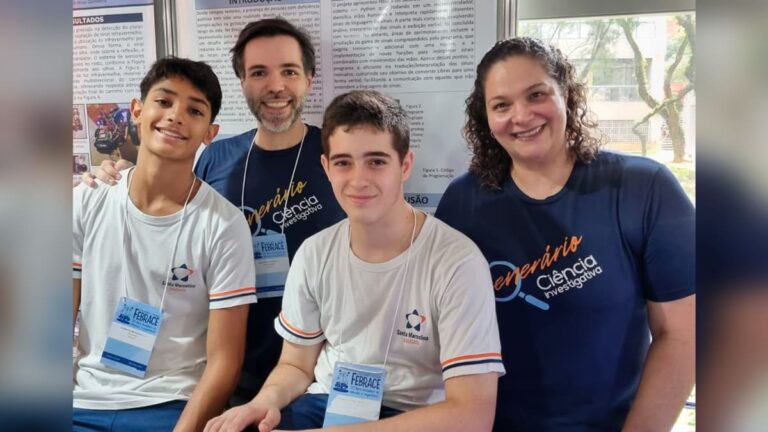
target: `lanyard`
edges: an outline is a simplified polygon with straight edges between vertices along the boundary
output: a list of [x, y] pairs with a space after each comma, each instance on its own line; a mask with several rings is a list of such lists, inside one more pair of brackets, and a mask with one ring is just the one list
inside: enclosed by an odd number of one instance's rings
[[[169, 264], [163, 292], [159, 308], [162, 310], [165, 296], [167, 291], [167, 287], [170, 282], [173, 266], [182, 230], [187, 208], [197, 177], [193, 175], [193, 181], [183, 206], [181, 216], [178, 225], [177, 233]], [[123, 246], [123, 281], [125, 294], [125, 298], [129, 298], [128, 294], [127, 271], [127, 259], [126, 255], [127, 245], [126, 233], [128, 229], [128, 214], [127, 210], [130, 198], [130, 189], [132, 177], [131, 175], [134, 168], [128, 172], [126, 200], [124, 208], [124, 217], [122, 234]]]
[[[292, 188], [295, 174], [302, 150], [304, 140], [307, 134], [307, 129], [305, 126], [304, 130], [291, 176], [284, 204], [283, 213], [285, 213]], [[244, 170], [241, 191], [241, 210], [245, 209], [244, 202], [244, 197], [246, 182], [248, 166], [251, 153], [256, 144], [256, 133], [250, 146], [246, 157]], [[281, 224], [281, 234], [284, 234], [285, 217]], [[258, 219], [258, 213], [255, 213]]]
[[[396, 306], [392, 320], [392, 324], [386, 349], [382, 368], [386, 368], [389, 353], [396, 322], [408, 272], [410, 258], [416, 231], [417, 221], [417, 216], [415, 208], [411, 207], [414, 219], [410, 243], [406, 255], [406, 260], [401, 285], [396, 303]], [[348, 229], [349, 241], [350, 243], [347, 249], [346, 263], [347, 263], [346, 279], [347, 285], [351, 287], [350, 266], [350, 252], [352, 248], [351, 243], [351, 228]], [[340, 333], [340, 342], [339, 346], [342, 356], [344, 353], [343, 347], [344, 339], [344, 326], [342, 326]], [[346, 296], [343, 297], [342, 304], [343, 310], [347, 311], [346, 304]], [[343, 360], [343, 357], [339, 357]]]

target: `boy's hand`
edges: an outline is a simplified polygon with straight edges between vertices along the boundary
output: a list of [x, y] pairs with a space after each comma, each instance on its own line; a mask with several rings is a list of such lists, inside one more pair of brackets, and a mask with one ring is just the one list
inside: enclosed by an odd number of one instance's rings
[[261, 404], [256, 399], [246, 404], [232, 408], [226, 411], [221, 415], [210, 420], [205, 427], [204, 432], [239, 432], [250, 426], [258, 426], [258, 432], [267, 432], [271, 431], [279, 424], [281, 417], [280, 410], [275, 406], [269, 406]]
[[130, 162], [121, 158], [117, 163], [111, 160], [106, 160], [93, 172], [87, 172], [82, 174], [81, 181], [91, 188], [97, 188], [96, 178], [104, 182], [109, 185], [115, 185], [117, 181], [121, 178], [119, 171], [134, 165]]

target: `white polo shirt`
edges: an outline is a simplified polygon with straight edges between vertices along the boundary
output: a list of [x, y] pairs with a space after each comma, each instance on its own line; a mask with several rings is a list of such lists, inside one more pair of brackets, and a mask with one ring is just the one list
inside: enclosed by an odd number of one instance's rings
[[[91, 409], [126, 409], [152, 405], [174, 400], [188, 400], [203, 372], [206, 362], [206, 343], [209, 309], [227, 308], [255, 302], [255, 278], [251, 237], [245, 220], [240, 211], [203, 182], [198, 192], [187, 206], [171, 278], [163, 305], [163, 320], [144, 379], [104, 366], [100, 360], [117, 304], [125, 293], [123, 277], [127, 277], [129, 298], [156, 306], [160, 305], [174, 243], [176, 241], [181, 211], [168, 216], [156, 217], [143, 214], [127, 197], [126, 180], [128, 176], [125, 170], [118, 185], [110, 187], [102, 183], [95, 190], [80, 184], [73, 192], [74, 277], [81, 278], [81, 315], [78, 342], [79, 354], [75, 360], [73, 407]], [[123, 244], [123, 232], [127, 204], [127, 242]]]
[[455, 376], [493, 372], [503, 374], [492, 282], [487, 262], [472, 240], [433, 217], [428, 216], [419, 235], [413, 243], [401, 303], [397, 303], [408, 251], [384, 263], [371, 264], [360, 260], [349, 249], [349, 225], [346, 219], [308, 238], [297, 251], [289, 271], [281, 314], [275, 321], [275, 329], [285, 339], [296, 344], [309, 345], [325, 342], [314, 371], [316, 381], [307, 389], [311, 393], [328, 393], [336, 360], [379, 366], [383, 365], [387, 345], [392, 334], [391, 345], [386, 366], [387, 373], [383, 405], [402, 410], [410, 410], [445, 400], [444, 380]]

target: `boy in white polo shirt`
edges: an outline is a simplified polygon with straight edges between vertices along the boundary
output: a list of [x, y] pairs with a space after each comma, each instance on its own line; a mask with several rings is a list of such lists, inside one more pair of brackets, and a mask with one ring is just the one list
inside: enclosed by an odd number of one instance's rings
[[125, 171], [117, 187], [92, 189], [81, 185], [74, 189], [73, 205], [74, 263], [74, 298], [73, 321], [80, 306], [79, 354], [75, 360], [73, 401], [74, 407], [73, 430], [200, 430], [207, 420], [222, 410], [237, 381], [243, 357], [248, 304], [255, 302], [253, 255], [248, 227], [239, 210], [194, 175], [192, 169], [196, 151], [201, 143], [210, 143], [219, 129], [213, 122], [221, 104], [221, 89], [217, 78], [208, 64], [170, 57], [156, 61], [141, 83], [141, 99], [131, 101], [131, 112], [142, 137], [136, 167]]
[[[355, 91], [336, 97], [324, 113], [322, 162], [338, 200], [349, 218], [307, 239], [299, 249], [290, 268], [281, 314], [274, 327], [285, 340], [281, 359], [260, 392], [249, 404], [234, 408], [207, 423], [206, 431], [239, 430], [256, 423], [261, 432], [277, 429], [309, 429], [380, 418], [376, 430], [481, 431], [492, 428], [498, 375], [503, 374], [491, 278], [484, 257], [469, 239], [433, 217], [417, 211], [403, 200], [403, 185], [412, 171], [413, 155], [409, 150], [409, 133], [405, 111], [396, 101], [373, 91]], [[370, 430], [370, 424], [357, 423], [344, 431]]]

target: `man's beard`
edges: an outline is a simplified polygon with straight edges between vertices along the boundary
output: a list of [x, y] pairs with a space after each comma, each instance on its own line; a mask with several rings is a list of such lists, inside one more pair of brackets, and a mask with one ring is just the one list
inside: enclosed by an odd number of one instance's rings
[[272, 118], [268, 115], [263, 115], [259, 111], [261, 104], [264, 100], [275, 99], [278, 98], [257, 98], [246, 95], [246, 100], [250, 110], [258, 121], [260, 126], [269, 131], [275, 133], [279, 133], [284, 132], [291, 128], [296, 121], [300, 118], [306, 99], [306, 95], [299, 98], [292, 98], [289, 104], [291, 109], [287, 118]]

